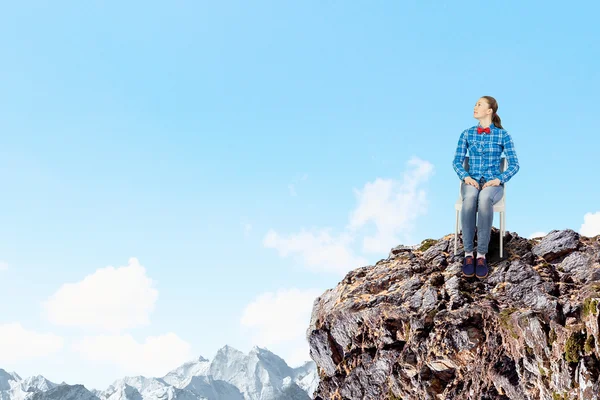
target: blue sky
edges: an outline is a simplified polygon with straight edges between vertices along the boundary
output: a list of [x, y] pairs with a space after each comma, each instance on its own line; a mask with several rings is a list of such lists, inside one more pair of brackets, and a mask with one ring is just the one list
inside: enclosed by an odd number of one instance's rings
[[513, 137], [521, 169], [507, 184], [507, 229], [524, 237], [567, 227], [591, 236], [600, 233], [600, 194], [594, 169], [600, 145], [594, 123], [597, 116], [600, 60], [592, 50], [600, 38], [597, 2], [554, 4], [546, 2], [407, 1], [403, 2], [278, 1], [176, 2], [40, 2], [5, 4], [0, 15], [0, 124], [0, 169], [3, 182], [0, 218], [0, 368], [101, 389], [123, 375], [161, 375], [182, 362], [201, 355], [210, 359], [225, 343], [246, 352], [255, 345], [271, 349], [294, 365], [309, 357], [304, 338], [314, 297], [337, 284], [346, 271], [387, 257], [389, 248], [453, 233], [459, 181], [450, 164], [461, 131], [478, 123], [471, 117], [474, 104], [482, 94], [496, 97], [503, 125]]

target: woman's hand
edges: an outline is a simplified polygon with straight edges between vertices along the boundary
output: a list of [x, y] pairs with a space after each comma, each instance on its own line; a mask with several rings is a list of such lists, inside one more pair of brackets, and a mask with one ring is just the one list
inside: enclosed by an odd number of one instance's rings
[[490, 186], [499, 186], [500, 184], [500, 180], [497, 178], [490, 181], [487, 181], [483, 186], [483, 188]]
[[466, 177], [464, 181], [466, 185], [471, 185], [479, 189], [479, 185], [477, 181], [476, 181], [470, 177]]

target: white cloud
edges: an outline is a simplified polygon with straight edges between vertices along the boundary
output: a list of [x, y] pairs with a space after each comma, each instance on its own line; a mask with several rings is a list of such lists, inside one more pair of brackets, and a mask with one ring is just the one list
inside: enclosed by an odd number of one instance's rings
[[352, 231], [359, 229], [371, 222], [376, 226], [376, 233], [372, 236], [364, 236], [363, 241], [363, 251], [371, 253], [386, 253], [393, 247], [400, 243], [399, 234], [403, 234], [406, 240], [411, 241], [409, 234], [414, 228], [417, 218], [427, 212], [428, 203], [426, 193], [420, 186], [426, 183], [433, 174], [434, 168], [432, 164], [413, 156], [407, 163], [410, 169], [404, 173], [402, 181], [377, 178], [374, 182], [366, 184], [362, 190], [354, 190], [358, 201], [358, 206], [351, 214], [348, 228]]
[[308, 174], [305, 173], [301, 178], [302, 181], [304, 181], [308, 179]]
[[63, 348], [64, 342], [63, 338], [51, 333], [41, 333], [26, 329], [19, 323], [0, 324], [0, 365], [20, 361], [43, 358], [57, 352]]
[[528, 238], [529, 239], [537, 238], [538, 237], [542, 237], [547, 235], [547, 232], [543, 232], [539, 231], [531, 234]]
[[125, 329], [149, 324], [149, 315], [153, 310], [159, 292], [152, 287], [153, 282], [146, 274], [145, 268], [139, 264], [138, 259], [131, 257], [129, 261], [129, 265], [117, 268], [110, 266], [99, 269], [94, 273], [87, 276], [80, 282], [63, 284], [43, 305], [48, 319], [57, 325], [99, 328], [103, 330], [114, 332]]
[[584, 223], [581, 225], [579, 233], [583, 236], [589, 237], [593, 237], [600, 234], [600, 211], [592, 214], [591, 212], [585, 214], [584, 219]]
[[246, 306], [240, 322], [242, 326], [252, 332], [251, 337], [253, 345], [267, 348], [284, 358], [289, 365], [295, 365], [310, 360], [308, 344], [305, 336], [310, 320], [314, 300], [323, 293], [315, 289], [301, 290], [293, 288], [285, 290], [279, 290], [275, 293], [269, 292], [259, 295], [253, 302]]
[[295, 190], [295, 185], [293, 184], [289, 184], [288, 187], [289, 191], [291, 196], [297, 196], [297, 194]]
[[9, 266], [7, 265], [9, 264], [3, 261], [0, 261], [0, 271], [7, 270]]
[[[332, 236], [330, 228], [308, 231], [303, 230], [296, 234], [282, 235], [270, 229], [263, 240], [264, 247], [277, 249], [281, 257], [286, 257], [292, 254], [299, 254], [308, 269], [343, 273], [368, 264], [366, 258], [356, 255], [353, 249], [356, 238], [362, 238], [362, 251], [387, 255], [390, 249], [401, 243], [412, 243], [411, 233], [419, 216], [427, 212], [428, 203], [425, 190], [421, 188], [433, 174], [434, 166], [428, 162], [413, 156], [407, 163], [407, 170], [404, 174], [402, 181], [378, 178], [373, 182], [366, 183], [362, 190], [355, 190], [358, 203], [355, 210], [350, 213], [349, 221], [344, 231]], [[375, 228], [375, 233], [369, 236], [359, 231], [372, 222]]]
[[146, 338], [145, 343], [138, 343], [131, 335], [110, 335], [86, 337], [73, 343], [72, 349], [84, 358], [94, 362], [102, 362], [111, 364], [121, 369], [122, 374], [152, 376], [162, 376], [171, 370], [191, 359], [191, 346], [172, 332], [163, 335]]
[[350, 246], [354, 239], [348, 234], [343, 234], [336, 236], [331, 235], [330, 229], [322, 229], [316, 232], [311, 232], [303, 230], [298, 233], [289, 235], [286, 237], [280, 235], [273, 230], [269, 230], [263, 241], [263, 245], [268, 248], [275, 248], [283, 258], [293, 254], [299, 254], [308, 269], [332, 272], [343, 274], [350, 270], [366, 265], [368, 261], [361, 257], [354, 255]]

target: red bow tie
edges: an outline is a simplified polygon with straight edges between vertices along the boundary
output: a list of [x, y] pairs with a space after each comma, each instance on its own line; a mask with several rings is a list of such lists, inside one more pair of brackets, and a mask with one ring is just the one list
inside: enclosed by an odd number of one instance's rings
[[487, 134], [491, 133], [490, 132], [490, 128], [489, 127], [483, 128], [479, 126], [480, 127], [477, 127], [478, 134], [482, 134], [480, 133], [485, 132]]

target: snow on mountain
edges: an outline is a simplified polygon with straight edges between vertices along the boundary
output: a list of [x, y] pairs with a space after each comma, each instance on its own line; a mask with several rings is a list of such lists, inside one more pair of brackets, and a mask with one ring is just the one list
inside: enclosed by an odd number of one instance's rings
[[0, 368], [0, 400], [24, 400], [28, 399], [36, 392], [48, 390], [58, 386], [41, 376], [36, 376], [30, 377], [24, 380], [16, 373], [8, 373], [4, 370]]
[[21, 380], [20, 376], [13, 372], [14, 373], [9, 373], [3, 369], [0, 368], [0, 391], [9, 390], [13, 387], [12, 386], [11, 382], [15, 383]]
[[303, 400], [310, 399], [305, 391], [292, 381], [290, 377], [286, 377], [288, 378], [284, 378], [281, 393], [275, 397], [278, 400]]
[[21, 388], [24, 392], [30, 392], [45, 391], [49, 390], [58, 386], [58, 385], [48, 380], [39, 374], [35, 376], [29, 377], [24, 380], [20, 381], [19, 384]]
[[199, 358], [185, 363], [181, 366], [165, 375], [162, 379], [169, 384], [179, 388], [182, 388], [189, 384], [190, 379], [194, 376], [204, 376], [208, 375], [210, 365], [210, 361], [200, 356]]
[[[294, 386], [302, 390], [292, 379], [296, 376], [294, 369], [288, 366], [282, 358], [267, 350], [254, 346], [248, 356], [228, 345], [219, 350], [211, 363], [209, 371], [213, 378], [225, 381], [234, 385], [243, 393], [246, 400], [272, 400], [280, 398], [284, 389], [289, 392], [294, 390]], [[284, 381], [287, 377], [291, 378], [289, 384], [284, 387]], [[309, 400], [309, 394], [303, 391], [305, 395], [304, 399]]]
[[7, 390], [1, 390], [0, 393], [0, 400], [25, 400], [33, 394], [28, 392], [23, 391], [19, 385], [15, 384], [11, 389]]
[[168, 400], [202, 400], [204, 399], [186, 390], [183, 390], [170, 385], [161, 379], [153, 378], [148, 378], [141, 376], [135, 377], [126, 377], [117, 381], [106, 390], [99, 395], [100, 400], [151, 400], [155, 399]]
[[230, 346], [225, 346], [219, 350], [212, 362], [202, 358], [187, 363], [165, 375], [163, 380], [178, 388], [184, 388], [213, 400], [236, 400], [240, 397], [234, 393], [226, 393], [218, 390], [210, 391], [206, 381], [201, 381], [205, 390], [201, 391], [192, 389], [190, 384], [198, 385], [198, 377], [209, 377], [213, 380], [210, 386], [214, 388], [222, 382], [227, 383], [238, 389], [244, 400], [262, 400], [289, 399], [296, 398], [304, 400], [310, 399], [318, 384], [318, 377], [315, 363], [310, 361], [297, 368], [290, 368], [282, 358], [267, 350], [255, 346], [248, 355]]
[[212, 361], [199, 357], [186, 363], [171, 371], [161, 378], [148, 378], [141, 376], [127, 377], [117, 380], [105, 390], [88, 390], [82, 385], [56, 384], [39, 375], [24, 380], [15, 373], [9, 373], [0, 368], [0, 400], [170, 400], [310, 400], [319, 382], [315, 363], [310, 361], [297, 368], [290, 368], [283, 359], [266, 349], [255, 347], [247, 354], [228, 346], [223, 346]]
[[227, 382], [219, 380], [215, 380], [210, 376], [193, 376], [188, 380], [188, 384], [184, 388], [184, 389], [196, 394], [200, 397], [209, 400], [244, 400], [244, 397], [237, 387]]
[[99, 400], [98, 397], [93, 394], [82, 385], [59, 385], [47, 391], [43, 391], [33, 393], [27, 400]]
[[316, 365], [313, 361], [307, 361], [301, 366], [294, 369], [295, 374], [294, 379], [295, 383], [307, 393], [308, 393], [311, 398], [317, 387], [319, 383], [319, 377], [317, 372]]
[[143, 400], [143, 398], [139, 391], [135, 388], [128, 385], [123, 382], [121, 383], [116, 383], [113, 385], [106, 391], [106, 395], [102, 392], [96, 394], [100, 399], [115, 400], [127, 399], [128, 400]]

